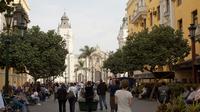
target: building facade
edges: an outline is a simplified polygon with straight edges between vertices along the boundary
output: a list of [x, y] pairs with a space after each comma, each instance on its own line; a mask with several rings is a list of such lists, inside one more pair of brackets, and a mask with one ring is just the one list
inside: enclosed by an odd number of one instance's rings
[[77, 59], [76, 63], [78, 64], [78, 60], [81, 61], [83, 61], [84, 64], [82, 68], [77, 71], [76, 72], [76, 78], [78, 82], [92, 81], [95, 82], [100, 81], [100, 79], [101, 79], [106, 82], [110, 81], [109, 80], [109, 77], [112, 77], [113, 75], [110, 71], [103, 68], [103, 64], [104, 62], [108, 57], [108, 53], [107, 53], [103, 51], [97, 46], [96, 48], [95, 46], [95, 51], [88, 57], [90, 58], [84, 58], [78, 59], [78, 56]]
[[128, 35], [128, 24], [127, 17], [124, 17], [123, 20], [123, 22], [120, 28], [119, 33], [117, 38], [119, 47], [120, 49], [125, 45], [126, 39]]
[[[196, 33], [196, 37], [194, 38], [199, 39], [200, 37], [200, 22], [199, 24], [200, 18], [200, 1], [198, 0], [175, 0], [173, 5], [174, 7], [174, 28], [177, 29], [182, 30], [184, 33], [184, 38], [188, 40], [190, 46], [192, 46], [190, 37], [188, 36], [189, 34], [189, 32], [188, 27], [191, 25], [189, 24], [194, 24], [197, 26]], [[182, 62], [178, 65], [178, 69], [176, 71], [176, 75], [178, 79], [180, 79], [185, 82], [191, 82], [192, 78], [191, 72], [192, 68], [192, 64], [191, 60], [192, 56], [192, 52], [190, 52], [189, 56]], [[198, 77], [198, 78], [200, 82], [200, 42], [196, 41], [195, 45], [196, 49], [196, 54], [195, 71]], [[188, 76], [189, 73], [189, 78]]]
[[103, 69], [103, 63], [107, 58], [108, 57], [106, 53], [102, 51], [101, 50], [98, 45], [95, 49], [97, 49], [89, 56], [91, 57], [90, 64], [90, 76], [89, 74], [87, 78], [90, 79], [90, 80], [95, 82], [100, 81], [101, 78], [103, 81], [107, 81], [108, 77], [108, 76], [107, 72]]
[[[12, 29], [15, 30], [15, 28], [22, 30], [22, 31], [27, 29], [28, 24], [30, 21], [28, 16], [29, 14], [30, 8], [28, 2], [28, 0], [14, 0], [14, 4], [15, 10], [13, 14], [13, 21], [11, 25], [12, 25]], [[22, 85], [26, 82], [30, 80], [28, 80], [29, 75], [25, 74], [17, 74], [14, 68], [10, 68], [12, 69], [9, 69], [9, 84], [11, 85], [15, 85], [17, 86]], [[1, 13], [0, 16], [0, 33], [2, 33], [6, 27], [5, 16], [4, 18], [4, 13]], [[0, 89], [2, 88], [5, 83], [5, 69], [0, 69]], [[18, 27], [19, 26], [21, 27]]]
[[[128, 19], [128, 34], [131, 35], [131, 34], [136, 32], [136, 33], [144, 29], [145, 28], [151, 29], [153, 25], [159, 25], [161, 24], [170, 26], [177, 30], [182, 30], [184, 34], [184, 38], [188, 40], [190, 47], [191, 45], [191, 40], [190, 40], [188, 27], [189, 27], [191, 23], [193, 23], [197, 26], [196, 33], [196, 39], [199, 38], [200, 34], [200, 26], [198, 22], [200, 21], [200, 11], [199, 4], [200, 6], [200, 1], [196, 0], [129, 0], [127, 4], [127, 9], [126, 7]], [[186, 57], [184, 61], [177, 65], [178, 66], [176, 70], [176, 78], [180, 80], [185, 80], [188, 82], [192, 79], [191, 70], [192, 72], [191, 57], [191, 52], [188, 57]], [[199, 62], [200, 56], [199, 58], [200, 52], [200, 46], [199, 42], [196, 42], [195, 47], [196, 45], [196, 63], [195, 61], [196, 67], [196, 72], [200, 78]], [[164, 71], [168, 70], [165, 66]]]
[[58, 27], [58, 34], [61, 35], [66, 42], [66, 48], [68, 49], [68, 53], [65, 61], [66, 66], [67, 66], [65, 71], [63, 75], [64, 76], [63, 78], [59, 78], [59, 82], [73, 82], [75, 81], [74, 68], [74, 60], [73, 45], [73, 37], [71, 25], [69, 21], [69, 19], [66, 15], [66, 13], [64, 13], [64, 14], [61, 18], [61, 22], [59, 26]]

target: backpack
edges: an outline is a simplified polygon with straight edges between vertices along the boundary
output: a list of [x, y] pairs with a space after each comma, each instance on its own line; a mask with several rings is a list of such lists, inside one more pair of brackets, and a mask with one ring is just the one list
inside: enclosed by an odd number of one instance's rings
[[159, 92], [159, 97], [158, 98], [159, 102], [163, 104], [167, 103], [169, 98], [168, 95], [168, 91], [165, 89], [161, 89]]
[[75, 97], [73, 92], [71, 91], [70, 90], [68, 94], [67, 95], [68, 100], [69, 99]]

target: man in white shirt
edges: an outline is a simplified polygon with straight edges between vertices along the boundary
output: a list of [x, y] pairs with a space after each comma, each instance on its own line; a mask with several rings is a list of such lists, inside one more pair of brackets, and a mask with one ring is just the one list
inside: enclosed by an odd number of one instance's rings
[[[75, 84], [73, 83], [71, 83], [69, 89], [68, 87], [68, 92], [67, 90], [68, 94], [71, 94], [70, 92], [74, 93], [73, 94], [72, 96], [70, 95], [70, 97], [68, 99], [70, 106], [70, 112], [75, 112], [75, 103], [77, 99], [77, 93], [78, 91]], [[73, 97], [73, 95], [74, 95], [74, 96]]]
[[121, 81], [122, 90], [121, 88], [121, 90], [117, 90], [115, 94], [115, 100], [118, 105], [118, 111], [116, 112], [132, 112], [131, 110], [133, 97], [131, 93], [131, 92], [128, 91], [128, 87], [129, 83], [127, 79], [126, 81], [125, 79]]
[[32, 99], [36, 101], [37, 105], [42, 105], [39, 103], [40, 99], [38, 95], [38, 93], [39, 92], [35, 91], [34, 92], [31, 96]]

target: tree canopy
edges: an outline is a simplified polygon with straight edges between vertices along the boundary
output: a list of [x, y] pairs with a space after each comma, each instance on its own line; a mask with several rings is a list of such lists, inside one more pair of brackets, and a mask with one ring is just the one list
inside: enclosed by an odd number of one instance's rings
[[123, 60], [124, 62], [123, 58], [123, 54], [121, 49], [118, 49], [114, 54], [110, 54], [108, 59], [105, 61], [104, 62], [103, 67], [109, 69], [110, 69], [111, 72], [115, 74], [120, 73], [126, 72], [125, 71], [125, 66]]
[[[165, 26], [162, 25], [158, 26], [154, 26], [151, 30], [145, 29], [142, 31], [128, 36], [127, 39], [126, 45], [122, 48], [122, 54], [121, 59], [115, 60], [117, 58], [121, 58], [116, 54], [119, 54], [119, 50], [112, 55], [106, 60], [104, 64], [105, 66], [103, 67], [110, 69], [112, 73], [112, 69], [116, 68], [117, 64], [118, 66], [119, 64], [124, 66], [122, 68], [127, 72], [131, 72], [135, 70], [143, 70], [145, 69], [152, 72], [156, 71], [156, 67], [160, 66], [164, 66], [168, 65], [170, 69], [171, 72], [172, 70], [172, 65], [173, 65], [182, 60], [189, 54], [190, 48], [188, 44], [187, 40], [183, 39], [183, 34], [180, 30], [175, 30], [169, 26]], [[117, 69], [114, 73], [121, 73], [121, 68], [118, 68]], [[122, 60], [124, 61], [119, 61]]]
[[41, 32], [39, 26], [34, 26], [26, 32], [25, 33], [23, 37], [18, 34], [20, 33], [14, 33], [8, 36], [4, 34], [1, 34], [0, 52], [4, 55], [0, 55], [0, 66], [3, 67], [5, 66], [5, 59], [8, 58], [5, 54], [5, 40], [8, 39], [11, 41], [9, 48], [9, 67], [12, 67], [16, 69], [18, 73], [27, 73], [32, 76], [33, 76], [35, 80], [39, 79], [40, 78], [49, 78], [47, 77], [62, 75], [62, 74], [66, 67], [65, 63], [65, 59], [67, 54], [66, 44], [62, 37], [56, 34], [53, 30], [46, 33], [42, 31]]
[[96, 49], [94, 47], [90, 47], [86, 45], [85, 44], [84, 48], [82, 48], [80, 49], [81, 53], [79, 57], [80, 58], [85, 58], [90, 56]]

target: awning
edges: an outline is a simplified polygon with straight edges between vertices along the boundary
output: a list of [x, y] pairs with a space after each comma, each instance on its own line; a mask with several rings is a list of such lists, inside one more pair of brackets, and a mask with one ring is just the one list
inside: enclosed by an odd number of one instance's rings
[[156, 72], [150, 73], [149, 71], [149, 73], [135, 74], [134, 77], [136, 79], [174, 79], [175, 75], [175, 73], [173, 72]]
[[[176, 70], [188, 69], [192, 69], [192, 59], [185, 61], [177, 64], [173, 66], [175, 69]], [[200, 65], [200, 56], [198, 56], [197, 55], [196, 60], [194, 65], [199, 69]]]

